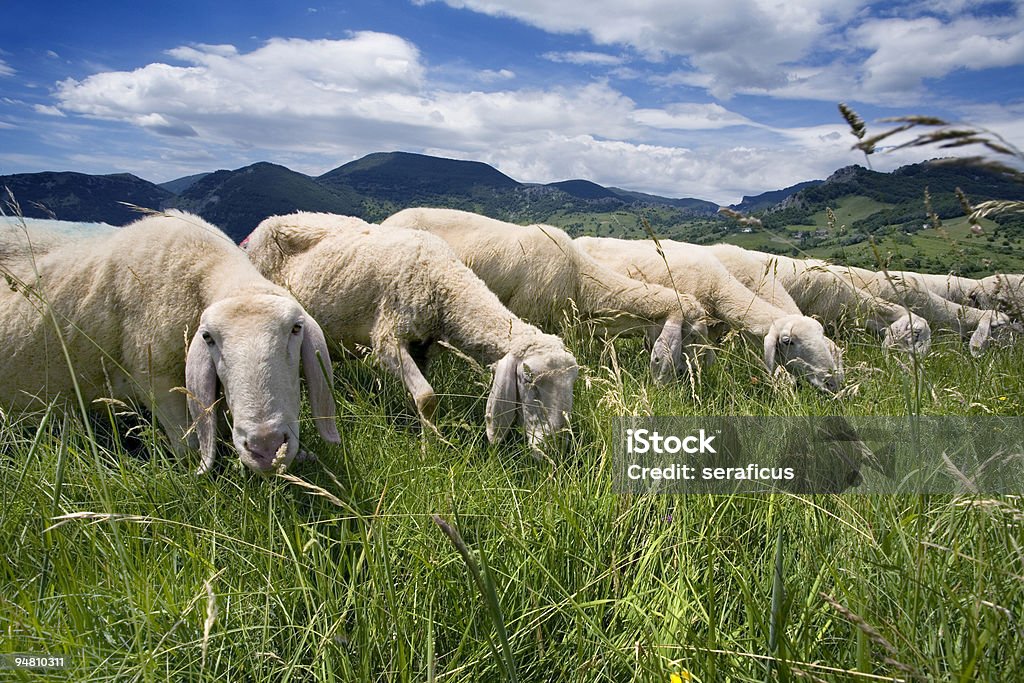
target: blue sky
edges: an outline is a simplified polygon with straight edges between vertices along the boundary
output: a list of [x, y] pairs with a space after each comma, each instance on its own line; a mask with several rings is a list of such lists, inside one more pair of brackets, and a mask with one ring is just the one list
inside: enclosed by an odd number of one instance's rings
[[[804, 0], [777, 2], [773, 0], [365, 0], [310, 4], [221, 0], [198, 2], [39, 2], [8, 5], [0, 31], [0, 174], [56, 170], [96, 173], [130, 172], [157, 183], [190, 174], [269, 160], [314, 176], [374, 151], [402, 150], [485, 161], [520, 181], [541, 183], [580, 177], [633, 190], [731, 203], [752, 194], [827, 175], [840, 166], [862, 162], [835, 105], [845, 100], [869, 120], [909, 113], [937, 115], [989, 127], [1024, 148], [1024, 13], [1021, 2]], [[918, 149], [872, 158], [873, 167], [885, 170], [935, 155]]]

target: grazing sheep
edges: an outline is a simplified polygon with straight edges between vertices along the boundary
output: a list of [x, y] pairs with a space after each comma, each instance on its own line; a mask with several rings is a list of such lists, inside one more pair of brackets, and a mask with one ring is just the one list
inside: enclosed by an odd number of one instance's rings
[[931, 330], [927, 320], [898, 305], [856, 287], [848, 280], [830, 271], [827, 262], [816, 259], [798, 259], [746, 249], [734, 245], [718, 244], [706, 247], [726, 268], [730, 273], [763, 298], [783, 299], [782, 292], [803, 312], [838, 327], [846, 318], [863, 316], [869, 329], [876, 332], [885, 331], [883, 346], [887, 350], [894, 347], [924, 356], [931, 348]]
[[1018, 322], [1024, 320], [1024, 275], [1018, 274], [996, 274], [976, 281], [968, 294], [968, 301], [964, 302], [978, 308], [998, 310], [1005, 313]]
[[974, 279], [948, 274], [934, 274], [905, 271], [889, 271], [890, 275], [903, 280], [913, 280], [917, 288], [926, 289], [940, 297], [956, 303], [984, 310], [996, 310], [1007, 314], [1012, 318], [1018, 320], [1024, 319], [1024, 275], [996, 274], [980, 279]]
[[[215, 464], [219, 382], [232, 417], [232, 439], [243, 463], [261, 473], [290, 462], [299, 452], [299, 364], [306, 375], [313, 415], [323, 439], [338, 443], [333, 396], [316, 354], [329, 367], [328, 352], [319, 326], [284, 289], [264, 279], [224, 233], [195, 216], [171, 210], [168, 214], [149, 216], [118, 230], [93, 236], [73, 237], [29, 259], [22, 248], [1, 250], [8, 255], [0, 264], [10, 286], [0, 289], [0, 328], [6, 330], [6, 348], [0, 356], [0, 407], [38, 408], [54, 397], [73, 398], [77, 385], [86, 403], [102, 397], [137, 400], [151, 409], [177, 455], [197, 441], [203, 458], [199, 473], [208, 472]], [[3, 229], [0, 244], [26, 244], [33, 234], [30, 228]], [[189, 434], [193, 420], [196, 434]]]
[[645, 334], [652, 345], [650, 368], [655, 381], [667, 382], [678, 373], [686, 373], [701, 359], [706, 365], [714, 358], [707, 345], [705, 311], [695, 299], [660, 286], [637, 282], [603, 267], [576, 247], [570, 237], [561, 229], [544, 225], [521, 226], [458, 210], [415, 208], [400, 211], [382, 222], [382, 227], [426, 230], [445, 239], [461, 260], [475, 272], [512, 312], [544, 328], [555, 328], [566, 315], [576, 311], [585, 321], [593, 322], [605, 336]]
[[344, 344], [370, 346], [379, 360], [410, 392], [422, 417], [432, 420], [437, 398], [410, 350], [441, 342], [455, 347], [483, 364], [495, 366], [494, 382], [486, 405], [487, 436], [492, 443], [501, 440], [517, 416], [533, 449], [539, 449], [543, 440], [564, 430], [571, 411], [578, 364], [559, 338], [543, 332], [513, 315], [472, 271], [461, 262], [444, 240], [422, 231], [384, 229], [355, 218], [327, 214], [299, 213], [265, 219], [244, 242], [250, 259], [264, 275], [288, 288], [320, 321], [329, 337]]
[[865, 290], [874, 295], [902, 305], [928, 320], [933, 328], [952, 330], [963, 336], [970, 334], [969, 348], [972, 355], [980, 356], [993, 340], [999, 340], [1015, 328], [1006, 314], [992, 310], [983, 310], [964, 305], [959, 305], [937, 295], [919, 281], [914, 273], [878, 272], [856, 267], [832, 265], [827, 267], [830, 271], [844, 278], [854, 286]]
[[830, 393], [837, 392], [843, 381], [842, 359], [838, 347], [824, 335], [823, 327], [817, 320], [804, 316], [785, 292], [776, 292], [776, 304], [763, 300], [729, 273], [711, 253], [681, 242], [661, 240], [662, 254], [652, 240], [623, 240], [610, 238], [580, 237], [574, 241], [585, 251], [601, 263], [619, 272], [640, 280], [665, 285], [693, 295], [705, 306], [709, 313], [735, 328], [764, 339], [764, 361], [770, 372], [778, 363], [797, 376], [804, 379], [817, 388]]

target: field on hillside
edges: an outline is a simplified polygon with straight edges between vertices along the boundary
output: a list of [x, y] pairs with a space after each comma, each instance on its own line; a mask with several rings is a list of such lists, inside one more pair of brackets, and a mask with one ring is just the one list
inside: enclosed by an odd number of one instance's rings
[[833, 219], [823, 210], [810, 216], [809, 225], [789, 225], [778, 231], [757, 230], [747, 233], [732, 230], [722, 238], [711, 234], [711, 241], [724, 241], [748, 248], [802, 257], [826, 258], [834, 262], [878, 270], [880, 261], [892, 268], [938, 273], [956, 272], [974, 277], [983, 276], [998, 272], [1024, 272], [1024, 237], [998, 233], [997, 223], [981, 218], [982, 234], [974, 234], [966, 217], [946, 219], [939, 228], [930, 226], [922, 211], [922, 229], [909, 234], [899, 230], [885, 232], [871, 240], [862, 235], [854, 244], [844, 244], [855, 231], [848, 226], [891, 206], [860, 195], [841, 198], [832, 208]]
[[[642, 343], [622, 339], [612, 346], [570, 332], [567, 339], [582, 364], [571, 445], [545, 463], [532, 458], [521, 441], [487, 447], [482, 424], [489, 377], [448, 354], [432, 371], [441, 400], [437, 435], [422, 433], [400, 386], [364, 360], [346, 360], [335, 367], [342, 445], [328, 447], [307, 427], [302, 433], [321, 460], [296, 466], [285, 476], [260, 479], [228, 455], [225, 470], [207, 479], [192, 475], [196, 462], [176, 462], [143, 430], [134, 450], [109, 437], [91, 443], [78, 423], [55, 412], [32, 416], [4, 415], [0, 425], [0, 532], [6, 557], [0, 569], [0, 628], [4, 651], [65, 656], [67, 669], [47, 672], [3, 671], [4, 680], [147, 681], [190, 680], [309, 681], [737, 681], [1020, 680], [1024, 651], [1019, 615], [1024, 613], [1024, 502], [1018, 497], [816, 495], [708, 496], [626, 496], [613, 493], [610, 472], [610, 422], [615, 415], [889, 415], [916, 414], [1019, 415], [1024, 407], [1024, 348], [1000, 349], [974, 360], [961, 340], [938, 334], [932, 353], [915, 372], [882, 355], [877, 339], [858, 332], [845, 336], [848, 389], [837, 400], [769, 378], [761, 367], [759, 348], [727, 338], [717, 363], [692, 384], [656, 386], [648, 378]], [[438, 515], [460, 533], [480, 581], [431, 515]]]

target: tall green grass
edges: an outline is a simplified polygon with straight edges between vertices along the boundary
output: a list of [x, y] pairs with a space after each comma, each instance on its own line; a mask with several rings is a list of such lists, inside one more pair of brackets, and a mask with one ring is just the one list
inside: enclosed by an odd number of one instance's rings
[[[1, 671], [3, 680], [500, 681], [669, 681], [672, 674], [698, 681], [833, 680], [1019, 680], [1024, 653], [1020, 616], [1024, 611], [1024, 504], [1017, 498], [823, 496], [628, 496], [613, 494], [610, 467], [611, 417], [623, 414], [1019, 414], [1024, 400], [1024, 349], [999, 349], [975, 361], [960, 340], [941, 335], [916, 374], [881, 353], [877, 339], [858, 334], [845, 338], [849, 388], [838, 401], [766, 377], [754, 349], [728, 338], [716, 364], [694, 382], [665, 387], [651, 384], [641, 343], [621, 341], [612, 346], [572, 333], [568, 341], [582, 364], [570, 446], [547, 462], [535, 460], [521, 441], [490, 447], [482, 434], [488, 378], [447, 354], [433, 370], [441, 397], [437, 434], [422, 432], [401, 387], [364, 361], [346, 360], [335, 367], [342, 445], [326, 446], [306, 424], [302, 435], [321, 460], [296, 466], [284, 477], [258, 478], [231, 458], [218, 476], [196, 478], [193, 462], [177, 462], [159, 445], [132, 452], [115, 437], [89, 438], [75, 412], [3, 416], [0, 432], [0, 651], [65, 655], [69, 668], [51, 672]], [[460, 549], [432, 517], [438, 515], [465, 545]]]

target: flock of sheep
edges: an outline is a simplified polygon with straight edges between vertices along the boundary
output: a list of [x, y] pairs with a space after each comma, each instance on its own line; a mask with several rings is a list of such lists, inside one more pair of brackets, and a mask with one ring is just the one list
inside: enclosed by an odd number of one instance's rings
[[634, 335], [646, 338], [653, 380], [674, 382], [715, 361], [715, 343], [731, 328], [763, 345], [766, 370], [781, 368], [822, 391], [836, 394], [845, 382], [841, 349], [826, 334], [826, 329], [858, 323], [882, 335], [884, 348], [922, 355], [929, 351], [932, 328], [952, 330], [967, 338], [975, 356], [1018, 329], [1024, 313], [1024, 275], [998, 275], [980, 280], [894, 271], [877, 273], [811, 259], [794, 259], [723, 245], [701, 246], [669, 241], [572, 238], [552, 225], [519, 226], [459, 210], [404, 209], [376, 226], [351, 217], [303, 212], [268, 218], [238, 247], [220, 230], [196, 216], [176, 211], [148, 216], [122, 229], [59, 231], [29, 223], [0, 226], [0, 270], [9, 285], [0, 291], [0, 320], [8, 345], [0, 359], [0, 411], [36, 409], [78, 397], [87, 405], [102, 397], [135, 401], [148, 407], [176, 454], [198, 446], [203, 474], [214, 466], [224, 410], [230, 413], [230, 439], [244, 464], [265, 473], [310, 455], [299, 447], [300, 374], [305, 376], [313, 420], [323, 439], [337, 443], [330, 349], [369, 347], [380, 364], [404, 384], [422, 420], [432, 422], [438, 402], [425, 371], [432, 347], [451, 346], [494, 371], [485, 411], [487, 440], [499, 442], [517, 422], [536, 451], [568, 427], [578, 363], [553, 331], [568, 320], [581, 321], [607, 337]]

